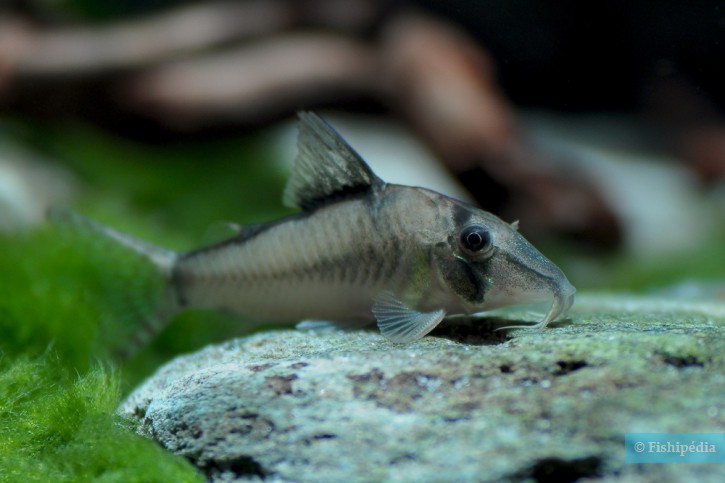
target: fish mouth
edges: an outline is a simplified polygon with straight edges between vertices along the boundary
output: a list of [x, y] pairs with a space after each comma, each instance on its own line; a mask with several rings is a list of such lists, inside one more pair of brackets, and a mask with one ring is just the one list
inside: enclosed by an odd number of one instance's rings
[[549, 310], [541, 321], [533, 325], [511, 325], [497, 328], [496, 331], [510, 329], [535, 329], [542, 330], [561, 315], [566, 313], [573, 304], [576, 290], [565, 278], [564, 282], [556, 287], [553, 291], [554, 299]]
[[558, 286], [554, 293], [554, 299], [551, 307], [542, 321], [541, 321], [531, 328], [543, 329], [551, 322], [561, 315], [566, 313], [573, 304], [576, 290], [566, 279], [564, 283]]

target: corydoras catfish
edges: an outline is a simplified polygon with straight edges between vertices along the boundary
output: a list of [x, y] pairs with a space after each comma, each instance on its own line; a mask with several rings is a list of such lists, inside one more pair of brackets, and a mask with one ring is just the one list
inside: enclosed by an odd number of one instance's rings
[[64, 210], [57, 210], [50, 216], [82, 224], [148, 257], [167, 282], [165, 298], [158, 311], [157, 327], [182, 309], [201, 308], [226, 311], [257, 319], [277, 322], [313, 319], [355, 326], [376, 322], [382, 334], [393, 342], [408, 343], [426, 335], [448, 315], [469, 314], [508, 305], [553, 299], [550, 310], [535, 327], [543, 328], [571, 306], [575, 290], [560, 269], [546, 258], [518, 233], [516, 227], [476, 207], [424, 188], [389, 184], [380, 179], [334, 129], [314, 113], [299, 113], [298, 153], [284, 193], [284, 202], [301, 210], [298, 214], [280, 220], [240, 228], [235, 236], [216, 244], [184, 253], [172, 252], [146, 243]]

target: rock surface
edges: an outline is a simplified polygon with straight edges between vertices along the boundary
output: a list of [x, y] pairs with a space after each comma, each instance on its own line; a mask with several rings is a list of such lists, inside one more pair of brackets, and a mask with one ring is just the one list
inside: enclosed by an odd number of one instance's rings
[[244, 481], [262, 478], [274, 481], [567, 481], [595, 479], [610, 481], [725, 481], [724, 465], [668, 464], [624, 464], [624, 432], [725, 432], [725, 305], [722, 301], [684, 302], [651, 298], [582, 296], [567, 319], [544, 331], [491, 331], [512, 319], [535, 319], [525, 313], [510, 311], [496, 319], [448, 321], [424, 339], [408, 345], [393, 345], [374, 331], [273, 331], [235, 340], [172, 360], [128, 397], [118, 411], [138, 422], [139, 431], [154, 438], [171, 451], [187, 457], [214, 481]]

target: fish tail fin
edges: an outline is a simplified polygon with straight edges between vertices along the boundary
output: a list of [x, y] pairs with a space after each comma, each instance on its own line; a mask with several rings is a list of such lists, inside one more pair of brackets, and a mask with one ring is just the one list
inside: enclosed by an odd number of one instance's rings
[[[122, 337], [107, 341], [115, 355], [123, 360], [127, 359], [163, 330], [170, 320], [179, 312], [180, 306], [174, 285], [171, 281], [178, 253], [152, 244], [104, 225], [81, 215], [74, 211], [64, 207], [53, 206], [48, 210], [47, 217], [54, 225], [80, 231], [109, 242], [112, 247], [120, 247], [140, 257], [144, 263], [144, 267], [154, 281], [148, 284], [159, 286], [153, 296], [153, 300], [146, 304], [142, 301], [129, 299], [136, 295], [141, 299], [149, 296], [146, 292], [134, 294], [132, 288], [125, 284], [121, 289], [128, 288], [130, 293], [119, 296], [126, 304], [134, 307], [123, 307], [126, 318], [130, 312], [132, 317], [140, 319], [129, 325]], [[145, 280], [135, 280], [136, 283], [145, 285]], [[134, 284], [133, 278], [130, 284]]]
[[54, 206], [49, 209], [47, 216], [49, 220], [58, 225], [64, 224], [80, 228], [102, 236], [145, 257], [153, 263], [159, 270], [162, 274], [170, 276], [177, 256], [176, 252], [157, 246], [134, 237], [130, 235], [119, 232], [107, 226], [85, 217], [74, 211], [63, 207]]

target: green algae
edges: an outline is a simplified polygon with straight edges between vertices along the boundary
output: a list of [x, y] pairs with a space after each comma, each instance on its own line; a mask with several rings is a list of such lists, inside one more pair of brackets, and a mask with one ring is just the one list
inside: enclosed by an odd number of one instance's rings
[[0, 481], [16, 482], [37, 481], [182, 481], [204, 481], [186, 461], [172, 456], [153, 443], [134, 434], [126, 422], [113, 413], [120, 397], [119, 374], [98, 365], [79, 377], [51, 354], [34, 358], [22, 357], [12, 360], [6, 357], [0, 361]]
[[[145, 259], [89, 233], [64, 226], [42, 226], [30, 231], [0, 236], [0, 481], [199, 481], [199, 474], [183, 459], [174, 456], [134, 433], [131, 427], [114, 413], [121, 395], [172, 354], [249, 331], [240, 321], [206, 314], [187, 314], [172, 323], [172, 327], [129, 361], [121, 362], [118, 356], [153, 311], [164, 283]], [[162, 147], [151, 147], [110, 137], [89, 128], [77, 126], [47, 126], [37, 144], [52, 157], [61, 158], [86, 186], [74, 206], [85, 214], [150, 241], [178, 249], [188, 249], [198, 244], [207, 225], [215, 220], [261, 221], [254, 216], [273, 217], [282, 211], [278, 200], [283, 178], [260, 143], [247, 140]]]

